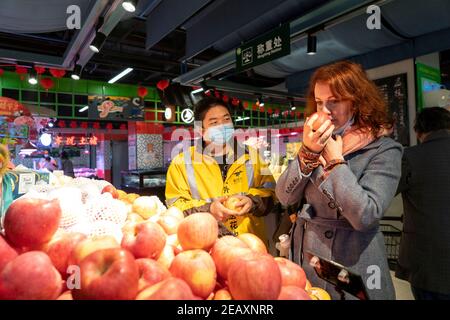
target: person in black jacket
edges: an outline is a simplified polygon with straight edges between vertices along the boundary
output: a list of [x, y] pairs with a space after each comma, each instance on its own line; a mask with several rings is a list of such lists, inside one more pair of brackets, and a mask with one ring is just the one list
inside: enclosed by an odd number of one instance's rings
[[61, 161], [60, 160], [59, 170], [63, 170], [64, 171], [64, 175], [69, 176], [74, 178], [75, 177], [74, 173], [73, 164], [71, 160], [70, 160], [66, 151], [62, 151], [60, 155]]
[[405, 149], [402, 166], [402, 175], [397, 192], [402, 194], [404, 210], [403, 232], [400, 247], [399, 258], [396, 276], [409, 282], [415, 299], [419, 300], [450, 299], [450, 208], [448, 202], [450, 198], [450, 112], [440, 107], [425, 108], [417, 117], [414, 128], [421, 144]]

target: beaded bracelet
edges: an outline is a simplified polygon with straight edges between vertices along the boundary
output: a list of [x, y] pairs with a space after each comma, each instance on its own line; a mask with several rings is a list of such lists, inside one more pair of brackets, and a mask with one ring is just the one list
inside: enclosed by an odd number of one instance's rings
[[331, 159], [324, 169], [326, 171], [330, 171], [336, 166], [340, 164], [346, 164], [347, 162], [343, 159], [333, 159], [332, 161]]

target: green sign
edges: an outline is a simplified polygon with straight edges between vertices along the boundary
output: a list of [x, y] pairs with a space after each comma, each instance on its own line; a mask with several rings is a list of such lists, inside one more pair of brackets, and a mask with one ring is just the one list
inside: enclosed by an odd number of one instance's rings
[[240, 72], [279, 58], [290, 54], [290, 28], [289, 24], [285, 24], [275, 29], [264, 35], [248, 42], [236, 49], [236, 70]]
[[418, 87], [417, 94], [418, 101], [417, 108], [420, 113], [424, 106], [423, 93], [440, 88], [441, 78], [440, 70], [420, 63], [416, 63], [416, 69], [417, 89]]

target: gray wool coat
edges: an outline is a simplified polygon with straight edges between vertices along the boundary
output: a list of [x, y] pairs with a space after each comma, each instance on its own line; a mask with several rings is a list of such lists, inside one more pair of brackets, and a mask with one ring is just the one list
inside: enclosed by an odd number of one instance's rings
[[[395, 293], [387, 261], [384, 239], [379, 227], [379, 222], [393, 199], [401, 176], [402, 146], [390, 138], [381, 137], [363, 148], [344, 157], [348, 164], [336, 166], [325, 180], [319, 179], [323, 172], [323, 167], [319, 166], [308, 176], [301, 174], [298, 158], [292, 162], [277, 182], [276, 194], [282, 205], [295, 205], [301, 202], [305, 203], [291, 232], [293, 260], [302, 265], [313, 286], [321, 287], [328, 291], [334, 299], [340, 299], [340, 295], [332, 285], [318, 277], [308, 261], [301, 262], [302, 252], [309, 252], [340, 264], [361, 276], [370, 299], [395, 299]], [[346, 294], [346, 299], [356, 298]]]

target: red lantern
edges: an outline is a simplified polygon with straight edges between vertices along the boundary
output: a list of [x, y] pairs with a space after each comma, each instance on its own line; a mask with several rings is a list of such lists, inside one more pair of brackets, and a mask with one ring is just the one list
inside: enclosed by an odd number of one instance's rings
[[127, 130], [127, 128], [126, 124], [121, 124], [119, 128], [121, 130]]
[[52, 76], [56, 78], [61, 78], [65, 75], [66, 71], [61, 69], [49, 68], [49, 71]]
[[34, 70], [35, 69], [37, 74], [39, 74], [39, 75], [44, 73], [46, 69], [45, 67], [39, 66], [34, 66]]
[[265, 113], [265, 109], [262, 105], [259, 109], [259, 111], [263, 113], [264, 111]]
[[227, 95], [223, 95], [222, 99], [226, 104], [229, 100], [229, 97]]
[[64, 128], [66, 127], [66, 125], [65, 121], [59, 120], [57, 124], [59, 126], [57, 127]]
[[4, 73], [4, 71], [1, 67], [0, 69], [0, 75], [1, 77]]
[[170, 83], [169, 80], [165, 79], [161, 79], [163, 80], [158, 81], [157, 86], [158, 89], [162, 91], [163, 91], [168, 87]]
[[272, 110], [270, 107], [267, 111], [270, 116], [272, 114]]
[[16, 69], [16, 73], [20, 75], [20, 79], [23, 81], [25, 77], [25, 74], [27, 74], [27, 68], [25, 67], [16, 65], [15, 67]]
[[71, 121], [70, 123], [70, 127], [73, 128], [77, 128], [78, 126], [77, 122], [75, 121]]
[[88, 123], [86, 122], [82, 122], [80, 126], [80, 127], [84, 129], [88, 128]]
[[137, 92], [139, 97], [144, 98], [148, 93], [148, 89], [144, 87], [138, 87]]
[[244, 101], [243, 104], [244, 108], [247, 109], [249, 105], [248, 101]]
[[238, 100], [240, 99], [234, 98], [233, 97], [231, 102], [233, 106], [237, 107], [238, 106], [240, 101]]
[[218, 99], [220, 99], [221, 96], [219, 91], [215, 91], [215, 97]]
[[53, 80], [52, 79], [47, 77], [48, 78], [42, 78], [40, 81], [42, 87], [47, 91], [52, 88], [53, 88], [54, 84]]
[[100, 129], [100, 123], [99, 122], [95, 122], [93, 125], [93, 128], [96, 129]]
[[106, 128], [108, 130], [112, 130], [113, 128], [113, 127], [112, 123], [107, 123]]

